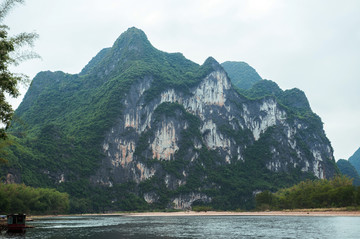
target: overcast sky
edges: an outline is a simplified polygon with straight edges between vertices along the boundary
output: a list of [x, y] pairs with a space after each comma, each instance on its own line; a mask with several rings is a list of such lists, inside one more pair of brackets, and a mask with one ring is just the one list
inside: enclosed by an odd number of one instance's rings
[[[23, 63], [13, 70], [26, 74], [32, 78], [39, 72], [47, 70], [55, 71], [59, 70], [69, 73], [78, 73], [96, 53], [103, 48], [111, 46], [118, 36], [132, 26], [142, 29], [156, 48], [168, 52], [181, 52], [189, 59], [201, 65], [209, 55], [221, 63], [225, 61], [245, 61], [257, 70], [262, 77], [276, 82], [284, 90], [296, 87], [304, 91], [308, 98], [312, 108], [322, 119], [326, 133], [334, 149], [336, 159], [350, 157], [360, 146], [360, 0], [196, 0], [134, 0], [130, 1], [114, 0], [27, 0], [25, 4], [17, 6], [3, 21], [11, 28], [11, 34], [23, 32], [36, 32], [41, 36], [35, 43], [34, 51], [41, 55], [42, 60], [33, 60]], [[15, 108], [22, 101], [20, 96], [16, 101], [12, 101]]]

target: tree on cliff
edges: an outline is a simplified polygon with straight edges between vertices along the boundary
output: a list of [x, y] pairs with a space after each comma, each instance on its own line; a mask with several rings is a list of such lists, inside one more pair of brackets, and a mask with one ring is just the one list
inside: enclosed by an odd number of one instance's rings
[[23, 3], [25, 0], [4, 0], [0, 6], [0, 141], [7, 138], [5, 130], [10, 126], [10, 122], [13, 114], [13, 110], [6, 98], [6, 94], [15, 98], [19, 96], [19, 84], [28, 82], [28, 77], [22, 74], [10, 72], [9, 66], [19, 64], [21, 61], [38, 57], [38, 55], [32, 52], [21, 51], [21, 48], [25, 46], [33, 46], [33, 42], [39, 36], [35, 33], [21, 33], [14, 36], [8, 36], [9, 27], [2, 24], [4, 18], [17, 3]]

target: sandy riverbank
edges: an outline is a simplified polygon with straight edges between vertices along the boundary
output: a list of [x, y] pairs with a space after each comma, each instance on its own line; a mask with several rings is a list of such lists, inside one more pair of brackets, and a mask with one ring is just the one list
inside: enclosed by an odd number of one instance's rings
[[185, 212], [156, 212], [136, 213], [124, 214], [127, 216], [135, 216], [133, 217], [140, 216], [360, 216], [360, 211], [277, 211], [255, 212], [221, 212], [215, 211], [201, 212], [187, 211]]
[[57, 215], [35, 216], [29, 216], [34, 219], [39, 218], [51, 217], [66, 216], [98, 216], [105, 215], [138, 217], [151, 216], [351, 216], [360, 217], [360, 211], [351, 211], [328, 209], [305, 209], [303, 210], [296, 210], [274, 211], [245, 212], [218, 211], [197, 212], [193, 211], [166, 212], [152, 212], [130, 213], [115, 213], [93, 214], [87, 214], [65, 215]]

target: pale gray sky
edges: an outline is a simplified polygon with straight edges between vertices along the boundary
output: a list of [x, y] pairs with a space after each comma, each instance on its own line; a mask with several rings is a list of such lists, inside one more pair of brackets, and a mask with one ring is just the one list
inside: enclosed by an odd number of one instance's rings
[[[16, 7], [3, 22], [10, 26], [12, 33], [36, 31], [41, 37], [36, 41], [34, 50], [41, 55], [42, 60], [32, 60], [21, 64], [14, 70], [28, 75], [32, 78], [40, 71], [50, 70], [54, 71], [59, 70], [69, 73], [78, 73], [97, 52], [103, 48], [111, 46], [118, 36], [132, 26], [142, 29], [156, 48], [168, 52], [181, 52], [189, 59], [200, 64], [209, 56], [213, 56], [219, 63], [229, 60], [246, 62], [256, 69], [262, 77], [277, 82], [283, 90], [296, 87], [305, 92], [313, 109], [323, 120], [326, 133], [334, 148], [336, 159], [347, 158], [353, 154], [360, 144], [360, 0], [167, 0], [134, 0], [130, 1], [116, 0], [27, 0], [25, 5]], [[18, 100], [12, 101], [15, 108], [21, 101], [21, 96]]]

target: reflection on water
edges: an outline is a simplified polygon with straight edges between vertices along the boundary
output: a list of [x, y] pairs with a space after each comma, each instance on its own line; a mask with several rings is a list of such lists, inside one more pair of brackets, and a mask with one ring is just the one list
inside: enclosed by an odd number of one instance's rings
[[[359, 238], [360, 232], [360, 217], [302, 217], [280, 216], [198, 216], [182, 217], [178, 216], [170, 217], [138, 217], [116, 216], [74, 216], [72, 217], [58, 217], [42, 219], [28, 223], [35, 226], [37, 228], [27, 230], [25, 238], [51, 238], [55, 239], [72, 238], [147, 238]], [[11, 238], [24, 238], [23, 236], [15, 237], [11, 236]], [[8, 236], [2, 235], [1, 237], [5, 238]]]

